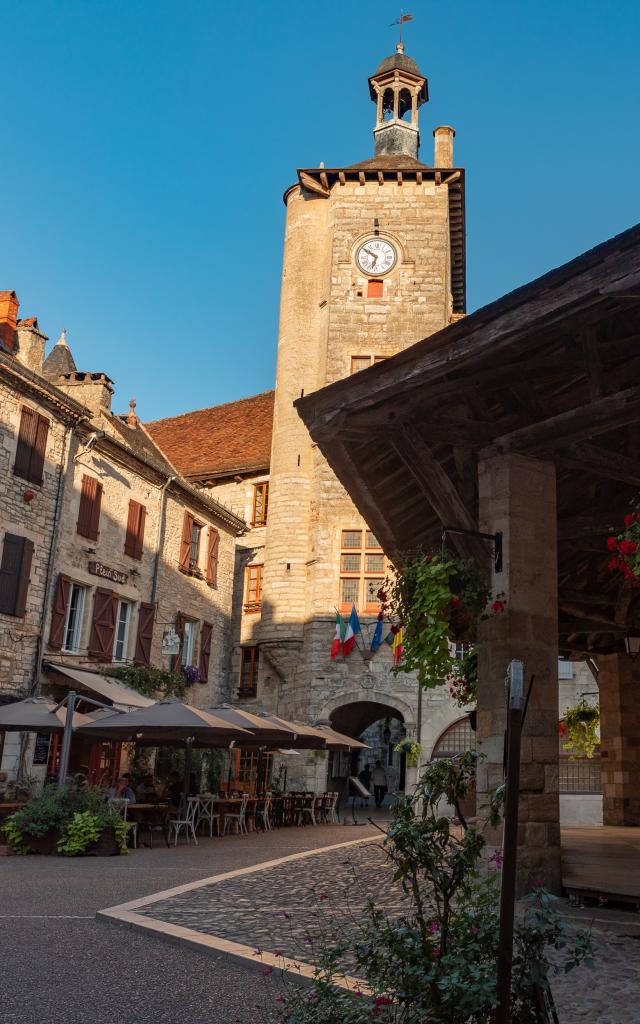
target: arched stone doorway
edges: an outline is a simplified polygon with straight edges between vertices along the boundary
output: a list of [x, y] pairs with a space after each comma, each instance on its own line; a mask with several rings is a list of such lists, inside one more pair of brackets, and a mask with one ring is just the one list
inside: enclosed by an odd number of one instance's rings
[[323, 708], [321, 721], [327, 722], [338, 731], [366, 743], [370, 749], [351, 753], [335, 752], [329, 760], [327, 785], [347, 796], [349, 775], [358, 776], [367, 766], [372, 770], [378, 760], [386, 771], [388, 783], [387, 804], [396, 792], [404, 792], [407, 784], [406, 756], [395, 751], [396, 744], [406, 735], [415, 736], [415, 719], [412, 707], [394, 695], [373, 691], [364, 693], [358, 691], [335, 696], [330, 703]]

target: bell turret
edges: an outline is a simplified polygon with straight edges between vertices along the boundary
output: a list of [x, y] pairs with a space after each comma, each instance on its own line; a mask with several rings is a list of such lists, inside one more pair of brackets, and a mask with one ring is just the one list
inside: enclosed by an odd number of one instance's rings
[[398, 42], [395, 54], [384, 59], [373, 76], [369, 80], [370, 95], [377, 108], [376, 125], [374, 129], [374, 152], [376, 156], [402, 154], [417, 159], [419, 147], [418, 111], [421, 105], [428, 101], [428, 79], [422, 75], [415, 61], [404, 54], [403, 44]]

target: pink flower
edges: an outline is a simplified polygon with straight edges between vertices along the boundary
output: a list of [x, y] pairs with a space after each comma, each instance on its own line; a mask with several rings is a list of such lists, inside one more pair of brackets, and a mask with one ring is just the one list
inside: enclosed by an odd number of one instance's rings
[[363, 992], [360, 990], [354, 990], [354, 995], [357, 997], [361, 997], [363, 996]]
[[282, 957], [283, 955], [282, 951], [278, 949], [274, 950], [274, 955], [277, 957]]
[[282, 995], [280, 995], [276, 997], [275, 1002], [281, 1004], [285, 1004], [286, 1002], [286, 998]]
[[386, 996], [378, 996], [375, 1001], [375, 1007], [385, 1006], [389, 1006], [393, 1005], [393, 1000]]
[[320, 893], [318, 897], [318, 901], [321, 902], [326, 901], [328, 897], [327, 897], [326, 893]]
[[263, 952], [263, 950], [259, 947], [257, 948], [256, 948], [254, 952], [254, 956], [261, 956]]
[[440, 931], [439, 925], [436, 921], [432, 921], [429, 925], [429, 931], [431, 934], [435, 934], [435, 933]]
[[489, 859], [490, 862], [494, 863], [497, 867], [501, 867], [503, 864], [504, 858], [502, 849], [496, 849]]
[[269, 965], [265, 965], [262, 969], [262, 974], [266, 977], [272, 974], [273, 972], [273, 967]]
[[535, 880], [535, 886], [539, 887], [543, 887], [544, 885], [544, 880], [540, 878], [539, 878]]

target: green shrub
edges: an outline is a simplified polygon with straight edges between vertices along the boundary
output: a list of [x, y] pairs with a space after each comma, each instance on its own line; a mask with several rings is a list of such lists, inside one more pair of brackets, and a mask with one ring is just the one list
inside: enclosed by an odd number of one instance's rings
[[70, 793], [65, 789], [60, 789], [56, 786], [49, 785], [27, 803], [25, 807], [19, 809], [7, 818], [3, 828], [9, 844], [16, 853], [24, 854], [30, 851], [29, 837], [40, 838], [53, 830], [62, 832], [69, 818], [70, 810]]
[[104, 673], [110, 677], [118, 679], [136, 691], [151, 698], [160, 699], [168, 697], [174, 697], [184, 701], [187, 689], [187, 678], [181, 673], [167, 671], [148, 666], [126, 665], [104, 669]]
[[84, 788], [77, 790], [48, 785], [24, 807], [13, 813], [4, 824], [3, 830], [11, 847], [16, 853], [23, 854], [30, 852], [30, 838], [37, 839], [52, 831], [60, 833], [61, 837], [58, 844], [59, 851], [67, 855], [74, 855], [85, 852], [90, 843], [96, 840], [104, 829], [110, 827], [114, 828], [120, 851], [126, 853], [126, 839], [129, 827], [118, 812], [111, 809], [105, 799], [105, 791], [99, 788]]

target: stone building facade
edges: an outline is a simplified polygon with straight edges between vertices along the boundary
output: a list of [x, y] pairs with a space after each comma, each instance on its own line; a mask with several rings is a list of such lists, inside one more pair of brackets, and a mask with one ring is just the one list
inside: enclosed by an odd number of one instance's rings
[[[72, 686], [64, 668], [102, 670], [108, 665], [134, 663], [162, 668], [185, 668], [190, 681], [189, 700], [202, 708], [216, 703], [226, 693], [232, 632], [232, 604], [237, 538], [245, 532], [244, 520], [184, 479], [159, 450], [136, 415], [133, 401], [126, 416], [112, 412], [113, 382], [103, 373], [78, 372], [64, 334], [44, 360], [44, 338], [34, 321], [15, 325], [16, 349], [0, 353], [3, 473], [0, 496], [3, 536], [2, 617], [0, 693], [13, 697]], [[26, 462], [27, 479], [16, 471], [20, 459], [26, 405], [36, 455]], [[29, 565], [10, 578], [7, 551], [13, 555], [23, 537], [28, 545]], [[15, 758], [15, 740], [5, 741], [5, 769]], [[178, 653], [167, 654], [166, 634], [177, 634]], [[28, 338], [29, 369], [24, 363], [24, 335]]]
[[[219, 416], [224, 423], [227, 405], [148, 425], [150, 433], [180, 470], [225, 503], [251, 500], [251, 489], [268, 478], [269, 493], [267, 526], [252, 529], [240, 542], [234, 623], [236, 645], [230, 689], [233, 695], [284, 715], [313, 722], [327, 721], [355, 736], [385, 716], [401, 720], [410, 737], [419, 736], [427, 758], [439, 734], [462, 715], [441, 691], [419, 697], [416, 679], [392, 673], [391, 649], [385, 643], [372, 657], [368, 654], [379, 606], [376, 594], [388, 569], [383, 551], [310, 439], [292, 404], [298, 397], [378, 362], [437, 330], [464, 312], [464, 171], [453, 167], [453, 128], [436, 129], [436, 168], [418, 160], [418, 109], [427, 99], [427, 83], [414, 61], [400, 51], [383, 61], [368, 85], [376, 106], [374, 158], [350, 167], [303, 169], [285, 195], [286, 217], [276, 384], [269, 456], [258, 478], [247, 473], [251, 460], [244, 457], [238, 475], [231, 477], [216, 445], [211, 446], [207, 432]], [[347, 660], [329, 658], [337, 609], [346, 617], [355, 603], [363, 629], [356, 649]], [[255, 438], [251, 418], [236, 424], [232, 442], [251, 448]], [[319, 760], [308, 759], [306, 783], [313, 784]]]

